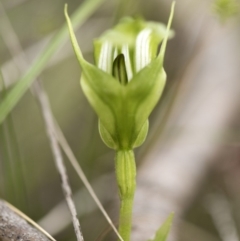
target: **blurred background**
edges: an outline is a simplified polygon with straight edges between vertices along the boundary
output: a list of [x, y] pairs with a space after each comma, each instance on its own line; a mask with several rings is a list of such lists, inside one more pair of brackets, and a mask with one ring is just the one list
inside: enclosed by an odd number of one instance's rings
[[[150, 117], [150, 129], [148, 137], [143, 146], [136, 150], [138, 181], [134, 212], [132, 240], [148, 240], [171, 211], [175, 212], [175, 220], [169, 241], [240, 241], [240, 89], [240, 35], [239, 0], [178, 0], [172, 27], [176, 35], [168, 44], [165, 62], [165, 67], [168, 77], [167, 85], [161, 100]], [[35, 95], [29, 90], [0, 127], [0, 198], [10, 202], [40, 224], [58, 240], [75, 240], [69, 213], [65, 204], [59, 176], [55, 167], [40, 108]], [[69, 42], [61, 45], [39, 76], [48, 95], [53, 113], [65, 135], [68, 142], [83, 169], [113, 221], [117, 224], [118, 216], [118, 199], [114, 173], [114, 152], [105, 147], [99, 137], [97, 117], [90, 107], [79, 86], [80, 69]], [[1, 84], [1, 96], [5, 94], [26, 71], [65, 22], [63, 8], [66, 1], [60, 0], [0, 0], [0, 66], [4, 80]], [[143, 16], [146, 20], [159, 21], [167, 24], [171, 1], [166, 0], [128, 1], [106, 0], [76, 32], [83, 54], [89, 61], [93, 62], [93, 51], [92, 40], [114, 24], [120, 17], [126, 14]], [[65, 161], [85, 240], [111, 240], [116, 238], [65, 156]], [[68, 0], [70, 14], [81, 5], [82, 1]], [[22, 63], [21, 59], [24, 54], [27, 59], [28, 65]]]

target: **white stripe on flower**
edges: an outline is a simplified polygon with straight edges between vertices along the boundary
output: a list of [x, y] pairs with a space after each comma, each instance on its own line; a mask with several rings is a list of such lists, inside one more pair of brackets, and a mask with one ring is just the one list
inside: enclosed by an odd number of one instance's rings
[[128, 81], [131, 80], [133, 75], [131, 63], [129, 52], [129, 48], [127, 44], [124, 44], [122, 48], [122, 52], [125, 58], [125, 63], [128, 79]]
[[143, 68], [148, 64], [150, 63], [151, 59], [149, 49], [150, 41], [150, 37], [152, 30], [150, 29], [143, 29], [138, 35], [136, 40], [135, 59], [136, 72], [140, 71]]
[[107, 41], [105, 42], [104, 42], [101, 48], [98, 64], [98, 67], [104, 71], [110, 73], [111, 73], [112, 69], [112, 51], [113, 47], [111, 42]]

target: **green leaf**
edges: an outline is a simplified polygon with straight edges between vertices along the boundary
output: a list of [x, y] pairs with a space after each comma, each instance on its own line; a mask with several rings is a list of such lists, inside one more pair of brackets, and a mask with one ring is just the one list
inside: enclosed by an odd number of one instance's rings
[[[14, 121], [12, 114], [10, 114], [5, 120], [0, 127], [0, 148], [2, 167], [3, 180], [5, 180], [3, 188], [0, 187], [0, 193], [2, 197], [4, 197], [13, 203], [17, 203], [21, 208], [27, 210], [26, 201], [26, 185], [24, 177], [23, 168], [24, 163], [20, 154], [19, 149], [19, 144], [15, 130]], [[0, 69], [0, 90], [1, 88], [0, 97], [0, 102], [7, 93], [4, 80]]]
[[171, 227], [174, 215], [172, 212], [163, 224], [158, 230], [155, 235], [154, 239], [148, 241], [166, 241]]
[[[7, 116], [12, 110], [31, 85], [36, 77], [38, 76], [47, 64], [50, 59], [57, 50], [64, 42], [67, 38], [68, 32], [67, 25], [65, 24], [49, 43], [45, 49], [36, 59], [29, 68], [27, 72], [22, 76], [14, 86], [8, 93], [5, 98], [1, 101], [0, 106], [0, 125]], [[72, 20], [74, 26], [79, 26], [105, 1], [103, 0], [90, 0], [86, 1], [77, 9], [73, 15]]]

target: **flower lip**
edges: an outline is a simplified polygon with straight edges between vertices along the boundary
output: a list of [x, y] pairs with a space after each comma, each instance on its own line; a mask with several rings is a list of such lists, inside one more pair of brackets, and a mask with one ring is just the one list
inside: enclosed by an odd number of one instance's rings
[[126, 67], [124, 54], [120, 54], [114, 59], [112, 69], [112, 75], [123, 85], [127, 85], [128, 81], [128, 77]]

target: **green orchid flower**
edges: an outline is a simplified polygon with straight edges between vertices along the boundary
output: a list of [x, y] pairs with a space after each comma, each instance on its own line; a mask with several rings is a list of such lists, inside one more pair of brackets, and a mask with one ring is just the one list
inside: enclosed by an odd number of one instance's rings
[[[96, 66], [89, 63], [84, 59], [74, 34], [70, 20], [67, 13], [67, 6], [65, 6], [65, 15], [67, 20], [70, 36], [74, 50], [82, 70], [81, 80], [80, 81], [83, 91], [91, 105], [99, 117], [99, 129], [101, 137], [105, 144], [116, 151], [115, 166], [116, 164], [116, 175], [121, 202], [119, 222], [119, 233], [124, 241], [129, 241], [131, 232], [131, 220], [133, 203], [136, 184], [136, 167], [133, 149], [141, 145], [145, 140], [148, 130], [148, 118], [150, 114], [160, 98], [166, 82], [166, 74], [163, 67], [163, 62], [168, 37], [174, 35], [170, 28], [173, 16], [174, 5], [173, 3], [167, 27], [162, 24], [151, 22], [146, 22], [142, 19], [124, 18], [112, 29], [107, 31], [99, 38], [94, 43], [94, 53]], [[159, 53], [157, 55], [158, 45], [162, 42]]]
[[[173, 33], [169, 30], [173, 14], [171, 14], [167, 29], [163, 24], [152, 22], [146, 22], [142, 19], [124, 18], [112, 29], [107, 31], [98, 39], [94, 42], [94, 51], [96, 66], [89, 63], [84, 59], [76, 40], [66, 8], [65, 13], [67, 19], [73, 46], [82, 70], [81, 83], [83, 91], [91, 105], [99, 117], [99, 130], [102, 139], [108, 147], [117, 150], [130, 150], [141, 145], [145, 140], [148, 130], [148, 118], [150, 114], [160, 98], [166, 82], [166, 74], [163, 67], [163, 62], [167, 40]], [[158, 44], [163, 41], [159, 54], [157, 55]]]

